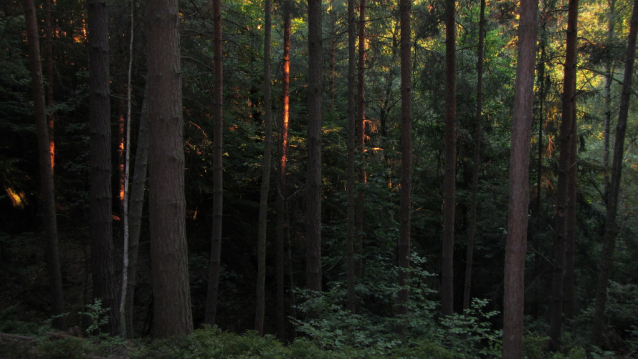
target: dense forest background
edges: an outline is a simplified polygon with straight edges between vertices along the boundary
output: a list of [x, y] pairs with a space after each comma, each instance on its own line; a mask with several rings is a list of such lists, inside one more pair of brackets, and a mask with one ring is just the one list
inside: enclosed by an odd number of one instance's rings
[[[215, 61], [215, 1], [179, 0], [179, 52], [183, 137], [185, 229], [187, 264], [186, 283], [191, 330], [208, 323], [236, 334], [255, 329], [287, 342], [306, 336], [326, 350], [349, 345], [383, 353], [411, 341], [427, 339], [466, 357], [491, 357], [500, 354], [508, 215], [510, 157], [518, 45], [519, 3], [508, 0], [481, 2], [465, 0], [453, 2], [455, 73], [452, 105], [448, 97], [449, 5], [439, 0], [411, 2], [410, 59], [412, 160], [409, 241], [409, 270], [400, 264], [402, 166], [401, 31], [400, 10], [398, 2], [358, 0], [354, 18], [346, 1], [324, 0], [321, 4], [319, 51], [309, 46], [308, 4], [294, 0], [273, 1], [269, 56], [264, 57], [265, 5], [262, 1], [223, 0], [221, 4], [223, 87]], [[7, 0], [0, 5], [0, 318], [2, 331], [11, 331], [11, 322], [43, 323], [55, 314], [69, 313], [51, 324], [61, 329], [90, 326], [85, 311], [98, 298], [109, 304], [110, 323], [103, 323], [102, 331], [130, 337], [169, 337], [178, 333], [158, 334], [158, 294], [153, 291], [154, 270], [164, 260], [154, 256], [148, 184], [142, 187], [139, 233], [128, 234], [128, 196], [135, 196], [134, 177], [146, 182], [142, 139], [154, 118], [147, 82], [152, 80], [150, 48], [149, 2], [124, 0], [92, 1], [108, 9], [108, 69], [111, 172], [106, 179], [113, 192], [109, 205], [112, 230], [110, 258], [96, 251], [91, 185], [92, 153], [90, 49], [88, 3], [76, 0], [35, 1], [52, 163], [63, 308], [56, 312], [51, 286], [50, 247], [43, 234], [47, 213], [42, 191], [25, 15], [21, 1]], [[625, 0], [580, 0], [577, 26], [574, 124], [568, 146], [563, 133], [568, 1], [547, 0], [539, 3], [529, 177], [529, 207], [524, 295], [526, 351], [531, 358], [529, 343], [566, 354], [579, 347], [591, 356], [634, 355], [638, 349], [638, 201], [637, 114], [632, 87], [620, 164], [621, 170], [611, 265], [601, 269], [621, 95], [626, 82], [625, 65], [633, 3]], [[312, 111], [313, 65], [320, 70], [320, 126], [319, 287], [309, 279], [308, 259], [311, 189], [311, 143], [307, 139], [317, 119]], [[567, 195], [575, 209], [570, 237], [562, 246], [560, 174], [569, 172], [561, 167], [560, 157], [567, 147], [576, 150], [569, 165], [574, 191]], [[610, 268], [601, 338], [593, 336], [598, 274]], [[125, 247], [135, 252], [131, 304], [123, 315], [120, 306]], [[215, 246], [215, 227], [221, 232], [214, 315], [209, 317]], [[97, 287], [96, 271], [111, 267], [110, 292]], [[265, 231], [259, 236], [260, 198], [267, 199]], [[409, 288], [409, 304], [396, 300]], [[405, 269], [410, 273], [407, 283], [397, 279]], [[270, 60], [269, 79], [264, 73], [265, 58]], [[261, 325], [255, 315], [263, 299]], [[125, 168], [131, 168], [129, 191]], [[281, 147], [286, 128], [287, 148]], [[282, 156], [286, 165], [281, 177]]]

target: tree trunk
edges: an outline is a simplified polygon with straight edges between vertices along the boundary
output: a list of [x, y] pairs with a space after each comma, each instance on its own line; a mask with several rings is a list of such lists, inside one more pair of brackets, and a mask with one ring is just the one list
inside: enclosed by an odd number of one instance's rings
[[483, 85], [484, 44], [485, 34], [485, 14], [486, 0], [481, 0], [480, 9], [478, 52], [477, 69], [476, 112], [474, 120], [474, 164], [472, 176], [472, 192], [471, 197], [470, 220], [468, 238], [468, 243], [466, 261], [466, 268], [464, 288], [463, 308], [464, 312], [470, 308], [471, 294], [471, 284], [473, 260], [473, 254], [476, 229], [476, 215], [479, 171], [480, 167], [481, 132]]
[[110, 321], [108, 331], [115, 335], [119, 329], [119, 315], [116, 303], [116, 285], [114, 275], [114, 253], [112, 233], [112, 220], [111, 159], [110, 107], [109, 72], [108, 23], [108, 12], [106, 0], [89, 0], [88, 5], [89, 76], [91, 93], [90, 102], [90, 152], [91, 156], [90, 179], [91, 205], [91, 224], [90, 228], [93, 281], [93, 292], [94, 298], [101, 299], [104, 308], [110, 308], [109, 315]]
[[309, 70], [308, 93], [308, 117], [307, 140], [308, 163], [307, 178], [307, 204], [306, 225], [307, 233], [306, 272], [307, 288], [316, 291], [322, 291], [321, 244], [321, 143], [322, 62], [322, 11], [321, 0], [308, 0], [308, 30]]
[[[49, 148], [49, 141], [41, 61], [39, 45], [37, 22], [33, 0], [24, 0], [23, 4], [25, 16], [28, 44], [29, 58], [36, 125], [36, 131], [38, 146], [38, 157], [39, 161], [43, 224], [47, 246], [47, 270], [53, 315], [61, 315], [64, 311], [64, 303], [59, 254], [56, 212], [52, 169]], [[64, 329], [65, 324], [63, 318], [58, 318], [53, 321], [53, 326], [58, 329]]]
[[122, 214], [123, 232], [123, 254], [122, 279], [119, 314], [120, 314], [120, 335], [124, 340], [129, 335], [127, 331], [127, 315], [126, 307], [129, 273], [129, 191], [130, 163], [131, 116], [132, 101], [131, 97], [132, 93], [131, 86], [133, 58], [134, 24], [134, 4], [132, 1], [130, 11], [130, 26], [129, 53], [126, 94], [127, 110], [125, 128], [126, 133], [125, 138], [124, 173], [124, 193], [122, 206], [123, 208]]
[[265, 309], [265, 288], [266, 266], [267, 219], [268, 200], [270, 185], [270, 172], [272, 153], [272, 129], [271, 114], [272, 110], [271, 87], [270, 62], [271, 50], [271, 29], [272, 25], [271, 16], [271, 0], [265, 0], [264, 67], [264, 121], [265, 133], [260, 200], [258, 232], [258, 269], [257, 294], [257, 303], [255, 324], [255, 328], [261, 336], [265, 333], [263, 332]]
[[[566, 224], [566, 252], [564, 285], [563, 302], [563, 311], [565, 318], [572, 319], [575, 315], [575, 266], [577, 211], [577, 202], [578, 176], [578, 136], [577, 121], [573, 122], [573, 138], [571, 142], [571, 156], [569, 172], [568, 199], [569, 198], [568, 202]], [[574, 114], [574, 119], [576, 119], [576, 114]]]
[[398, 328], [399, 334], [404, 334], [407, 321], [409, 294], [409, 276], [410, 258], [411, 206], [412, 196], [411, 189], [412, 181], [411, 177], [412, 171], [412, 121], [411, 92], [412, 88], [411, 79], [411, 28], [410, 24], [411, 0], [400, 0], [401, 40], [400, 39], [401, 57], [401, 102], [402, 106], [401, 115], [401, 179], [400, 222], [400, 235], [398, 245], [398, 264], [399, 268], [398, 283], [401, 288], [398, 294], [397, 303], [397, 313], [403, 322]]
[[355, 29], [355, 21], [354, 0], [348, 0], [348, 101], [347, 105], [348, 117], [348, 146], [347, 169], [347, 228], [346, 241], [347, 263], [347, 302], [348, 308], [353, 314], [356, 310], [356, 302], [355, 283], [356, 279], [355, 262], [355, 251], [354, 247], [355, 237], [355, 209], [356, 205], [355, 200], [355, 150], [356, 124], [355, 115], [355, 44], [356, 40]]
[[562, 103], [562, 118], [560, 136], [560, 150], [558, 184], [556, 194], [556, 232], [554, 252], [554, 263], [552, 281], [552, 297], [550, 307], [550, 347], [555, 351], [559, 349], [560, 345], [563, 310], [563, 299], [566, 256], [567, 226], [567, 212], [568, 208], [570, 179], [569, 172], [572, 165], [571, 141], [575, 141], [575, 107], [577, 46], [577, 28], [578, 0], [570, 0], [568, 7], [568, 20], [566, 46], [566, 55], [564, 69], [564, 81]]
[[[605, 171], [604, 195], [607, 196], [609, 189], [609, 174], [610, 170], [609, 166], [610, 148], [611, 125], [612, 117], [611, 103], [612, 99], [611, 92], [611, 87], [614, 75], [613, 62], [610, 58], [605, 65], [605, 83], [604, 92], [605, 100], [604, 107], [605, 111], [603, 136], [604, 140], [603, 153], [603, 164]], [[606, 43], [611, 44], [614, 38], [615, 18], [615, 0], [609, 0], [609, 19]], [[607, 202], [607, 198], [603, 198], [604, 201]]]
[[452, 315], [454, 302], [453, 285], [453, 263], [454, 241], [455, 203], [456, 166], [456, 48], [455, 0], [446, 0], [446, 62], [445, 66], [446, 78], [446, 90], [445, 151], [445, 166], [444, 183], [443, 224], [442, 265], [442, 311], [444, 315]]
[[51, 3], [52, 0], [45, 0], [45, 7], [46, 12], [45, 23], [45, 36], [46, 40], [44, 46], [46, 65], [46, 75], [47, 79], [46, 92], [46, 104], [48, 108], [47, 113], [49, 145], [50, 157], [52, 172], [54, 174], [55, 162], [55, 138], [54, 134], [55, 126], [55, 116], [52, 109], [54, 105], [53, 88], [53, 31]]
[[149, 145], [148, 122], [148, 108], [147, 104], [148, 92], [148, 86], [145, 86], [145, 90], [139, 127], [133, 179], [131, 190], [130, 207], [129, 215], [130, 219], [129, 252], [128, 288], [127, 293], [126, 315], [127, 321], [127, 332], [132, 338], [134, 333], [133, 321], [134, 297], [134, 293], [137, 281], [137, 267], [142, 218], [147, 171]]
[[607, 287], [613, 263], [613, 257], [615, 246], [615, 238], [617, 233], [616, 220], [624, 151], [624, 143], [626, 132], [628, 113], [630, 103], [632, 78], [634, 66], [636, 45], [636, 38], [638, 30], [638, 0], [634, 0], [627, 49], [624, 75], [614, 147], [614, 152], [610, 185], [606, 211], [605, 228], [597, 288], [596, 293], [596, 302], [594, 312], [594, 318], [591, 339], [592, 344], [600, 346], [602, 341], [602, 334], [604, 327], [604, 319], [607, 296]]
[[358, 177], [359, 189], [356, 203], [355, 222], [356, 227], [355, 232], [355, 261], [356, 275], [362, 275], [362, 253], [364, 233], [364, 206], [366, 179], [366, 174], [365, 165], [366, 161], [365, 148], [365, 60], [366, 56], [365, 41], [366, 4], [365, 0], [359, 0], [359, 41], [358, 45], [359, 49], [358, 64], [358, 78], [356, 132], [356, 144], [360, 162], [358, 168]]
[[149, 128], [150, 142], [149, 163], [150, 189], [149, 204], [151, 239], [152, 278], [154, 299], [153, 335], [157, 338], [167, 338], [172, 336], [189, 334], [193, 331], [188, 270], [188, 263], [185, 224], [183, 127], [180, 67], [179, 14], [178, 0], [150, 0], [147, 4], [147, 39]]
[[282, 122], [280, 132], [280, 151], [278, 185], [277, 217], [276, 232], [276, 248], [277, 306], [277, 335], [280, 340], [285, 340], [285, 295], [284, 291], [285, 283], [285, 268], [284, 247], [285, 235], [287, 231], [286, 210], [286, 173], [288, 142], [289, 117], [290, 113], [289, 108], [290, 55], [291, 20], [290, 9], [290, 1], [286, 0], [283, 6], [284, 10], [283, 63], [282, 89], [283, 103], [283, 107]]
[[214, 83], [213, 106], [213, 199], [212, 240], [208, 289], [206, 306], [205, 323], [212, 325], [216, 323], [220, 269], [222, 234], [223, 198], [223, 169], [222, 165], [223, 145], [223, 70], [221, 0], [212, 0], [213, 10], [214, 56]]
[[519, 29], [518, 56], [516, 75], [511, 144], [508, 225], [505, 262], [503, 348], [503, 359], [523, 359], [524, 276], [528, 219], [529, 189], [529, 164], [531, 129], [533, 114], [534, 80], [534, 71], [536, 47], [538, 0], [522, 0]]

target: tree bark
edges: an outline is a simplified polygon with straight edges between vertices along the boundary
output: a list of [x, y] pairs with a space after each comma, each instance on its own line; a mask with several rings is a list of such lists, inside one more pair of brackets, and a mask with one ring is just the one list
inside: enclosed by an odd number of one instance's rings
[[129, 213], [130, 221], [128, 285], [126, 310], [127, 326], [127, 333], [133, 337], [134, 331], [133, 327], [134, 299], [135, 289], [137, 281], [137, 268], [142, 217], [144, 201], [145, 187], [148, 172], [147, 169], [149, 145], [148, 122], [148, 108], [147, 104], [148, 92], [148, 86], [145, 86], [145, 90], [139, 127], [133, 179], [131, 187], [130, 209]]
[[635, 59], [636, 41], [638, 30], [638, 0], [634, 0], [627, 49], [622, 90], [614, 146], [614, 154], [612, 162], [612, 170], [606, 212], [605, 228], [596, 294], [596, 300], [591, 338], [592, 344], [600, 346], [602, 341], [602, 334], [604, 327], [604, 319], [607, 296], [607, 288], [611, 270], [613, 266], [613, 258], [615, 246], [615, 238], [617, 233], [616, 218], [618, 210], [618, 200], [620, 189], [624, 150], [624, 143], [626, 132], [628, 113], [630, 103], [632, 79]]
[[[566, 224], [566, 245], [565, 268], [563, 303], [563, 311], [565, 319], [572, 319], [575, 315], [575, 284], [576, 279], [575, 270], [576, 238], [577, 210], [578, 170], [578, 134], [577, 121], [573, 122], [573, 138], [571, 142], [571, 156], [569, 172], [568, 199], [569, 198], [568, 202]], [[576, 114], [574, 114], [574, 119], [576, 119]]]
[[403, 335], [406, 329], [408, 309], [409, 292], [410, 243], [411, 225], [412, 195], [411, 191], [412, 183], [411, 175], [412, 171], [412, 117], [411, 94], [412, 90], [411, 75], [411, 28], [410, 24], [411, 0], [400, 0], [401, 38], [400, 42], [401, 72], [401, 103], [402, 107], [401, 114], [401, 179], [400, 222], [400, 235], [398, 245], [398, 262], [399, 270], [398, 281], [400, 288], [397, 300], [397, 313], [403, 323], [399, 325], [398, 332]]
[[126, 308], [129, 274], [129, 222], [129, 188], [130, 166], [130, 150], [131, 128], [131, 121], [132, 93], [131, 86], [133, 58], [134, 24], [134, 2], [131, 2], [130, 17], [129, 61], [128, 62], [126, 95], [127, 109], [125, 128], [124, 180], [124, 193], [122, 206], [123, 208], [122, 214], [123, 232], [123, 252], [122, 281], [119, 307], [120, 321], [120, 335], [124, 340], [129, 335], [127, 331], [127, 313]]
[[355, 210], [356, 206], [355, 199], [355, 139], [356, 135], [355, 90], [355, 44], [356, 40], [355, 29], [355, 21], [354, 0], [348, 0], [348, 97], [347, 101], [348, 121], [348, 146], [347, 169], [347, 226], [346, 241], [347, 263], [347, 300], [348, 310], [354, 313], [356, 310], [356, 302], [355, 283], [356, 279], [355, 262], [355, 251], [354, 247], [355, 237]]
[[[610, 141], [612, 116], [611, 103], [612, 99], [611, 94], [611, 87], [614, 75], [613, 62], [610, 58], [605, 65], [605, 83], [604, 92], [605, 100], [604, 107], [605, 111], [603, 139], [603, 166], [605, 170], [604, 194], [605, 196], [609, 193], [610, 169], [609, 163], [610, 151]], [[614, 37], [615, 19], [615, 0], [609, 0], [609, 20], [606, 40], [609, 45], [612, 42]], [[607, 198], [603, 198], [604, 201], [607, 202]]]
[[[49, 140], [44, 91], [42, 69], [38, 33], [37, 22], [33, 0], [24, 0], [23, 5], [25, 16], [33, 97], [39, 160], [43, 224], [45, 237], [47, 244], [47, 270], [52, 310], [54, 316], [64, 314], [64, 302], [59, 255], [59, 250], [52, 167], [49, 146]], [[53, 326], [58, 329], [64, 329], [65, 322], [62, 318], [58, 318], [53, 321]]]
[[575, 109], [577, 42], [577, 28], [578, 0], [570, 0], [568, 7], [568, 20], [566, 44], [566, 54], [564, 68], [564, 82], [562, 100], [562, 118], [560, 134], [560, 149], [558, 183], [556, 194], [556, 231], [554, 251], [554, 263], [552, 281], [552, 297], [550, 307], [550, 347], [555, 351], [559, 349], [560, 345], [563, 310], [564, 279], [565, 275], [567, 235], [567, 226], [570, 179], [570, 169], [572, 165], [572, 141], [576, 141], [575, 132]]
[[321, 106], [322, 92], [322, 13], [321, 0], [308, 0], [308, 37], [309, 59], [307, 148], [308, 155], [307, 184], [307, 200], [306, 227], [307, 233], [306, 272], [307, 288], [316, 291], [322, 291], [321, 244], [321, 131], [322, 110]]
[[106, 0], [89, 0], [88, 5], [89, 76], [91, 93], [90, 100], [90, 152], [91, 156], [90, 177], [91, 209], [91, 224], [90, 228], [93, 281], [93, 292], [94, 298], [101, 299], [104, 308], [110, 308], [109, 315], [110, 321], [108, 331], [112, 334], [116, 334], [119, 329], [119, 316], [116, 298], [116, 285], [114, 275], [114, 254], [112, 229], [111, 155], [110, 104], [108, 29], [108, 12]]
[[223, 166], [222, 162], [223, 148], [223, 69], [221, 0], [212, 0], [213, 10], [214, 61], [214, 83], [213, 108], [213, 209], [211, 250], [209, 280], [206, 306], [205, 323], [212, 325], [216, 324], [220, 269], [222, 234], [223, 202]]
[[283, 106], [282, 122], [280, 132], [280, 151], [278, 185], [278, 190], [276, 236], [276, 254], [277, 300], [277, 335], [280, 340], [285, 340], [285, 295], [284, 291], [285, 283], [285, 268], [284, 247], [285, 235], [287, 231], [286, 210], [286, 175], [288, 140], [289, 116], [290, 99], [289, 94], [290, 68], [290, 49], [291, 27], [290, 1], [286, 0], [283, 6], [284, 10], [283, 63], [282, 88]]
[[533, 116], [534, 78], [534, 70], [536, 47], [538, 0], [522, 0], [519, 29], [518, 56], [516, 75], [511, 144], [508, 225], [505, 262], [503, 348], [503, 359], [523, 359], [524, 276], [528, 219], [529, 189], [529, 165], [531, 126]]
[[470, 308], [471, 294], [471, 286], [474, 244], [476, 232], [476, 213], [477, 203], [478, 183], [481, 155], [481, 129], [482, 113], [483, 91], [483, 75], [484, 53], [485, 25], [485, 16], [486, 0], [481, 0], [480, 5], [479, 34], [478, 45], [476, 105], [476, 111], [474, 121], [474, 131], [473, 135], [474, 139], [474, 164], [472, 176], [472, 188], [470, 214], [470, 219], [466, 260], [466, 268], [464, 288], [463, 307], [464, 312]]
[[446, 78], [446, 92], [445, 96], [446, 108], [445, 133], [445, 158], [443, 220], [442, 267], [442, 311], [444, 315], [452, 315], [454, 302], [453, 269], [454, 235], [455, 209], [456, 163], [456, 44], [455, 0], [446, 0], [445, 4], [446, 10], [446, 62], [445, 66]]
[[52, 108], [54, 106], [53, 85], [53, 34], [52, 13], [51, 4], [52, 0], [45, 0], [45, 9], [46, 13], [45, 18], [45, 36], [46, 40], [44, 45], [44, 49], [46, 62], [46, 75], [47, 79], [46, 92], [46, 99], [48, 127], [49, 147], [52, 172], [54, 175], [55, 161], [55, 115]]
[[178, 0], [151, 0], [147, 3], [146, 12], [148, 40], [147, 39], [149, 128], [150, 142], [149, 162], [150, 190], [149, 201], [152, 273], [154, 301], [153, 334], [156, 338], [168, 338], [173, 336], [190, 334], [193, 330], [190, 295], [185, 220], [184, 173], [183, 128], [180, 64], [179, 19]]
[[358, 177], [359, 189], [356, 204], [355, 223], [356, 227], [355, 232], [355, 263], [356, 275], [362, 275], [362, 253], [364, 233], [364, 211], [365, 189], [367, 181], [366, 177], [365, 132], [365, 62], [366, 57], [365, 40], [366, 12], [366, 0], [359, 0], [359, 27], [358, 48], [359, 52], [358, 61], [358, 78], [357, 85], [358, 89], [357, 93], [356, 144], [360, 163], [358, 166]]
[[270, 171], [272, 155], [272, 123], [271, 116], [272, 109], [270, 64], [271, 48], [271, 29], [272, 25], [271, 16], [271, 0], [265, 0], [265, 11], [264, 56], [264, 120], [265, 134], [260, 199], [258, 233], [258, 266], [257, 303], [255, 325], [255, 329], [260, 335], [264, 335], [265, 295], [266, 259], [267, 227], [267, 218], [268, 200], [270, 185]]

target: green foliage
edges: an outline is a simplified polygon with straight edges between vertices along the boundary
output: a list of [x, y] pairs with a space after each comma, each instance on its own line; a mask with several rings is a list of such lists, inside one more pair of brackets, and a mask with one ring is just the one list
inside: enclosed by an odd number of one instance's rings
[[89, 342], [81, 338], [71, 337], [59, 339], [43, 338], [38, 341], [34, 352], [37, 353], [33, 356], [38, 359], [82, 359], [94, 353], [94, 349]]

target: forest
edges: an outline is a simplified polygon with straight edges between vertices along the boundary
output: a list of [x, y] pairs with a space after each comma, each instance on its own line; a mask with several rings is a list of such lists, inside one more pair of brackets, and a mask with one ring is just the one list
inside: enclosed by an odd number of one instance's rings
[[3, 0], [0, 9], [0, 351], [7, 358], [498, 358], [638, 358], [638, 109], [634, 87], [638, 0], [145, 0]]

